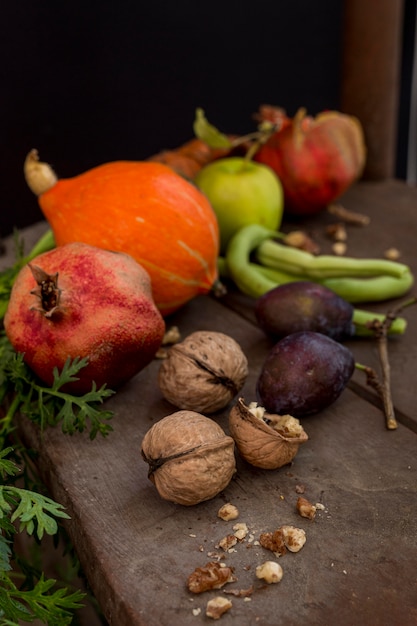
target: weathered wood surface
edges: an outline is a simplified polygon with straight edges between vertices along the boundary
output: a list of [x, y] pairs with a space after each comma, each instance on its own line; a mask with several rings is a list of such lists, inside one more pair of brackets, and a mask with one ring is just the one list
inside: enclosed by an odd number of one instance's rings
[[[210, 621], [204, 615], [207, 600], [223, 590], [194, 596], [185, 588], [188, 575], [198, 566], [206, 565], [219, 540], [232, 531], [233, 522], [221, 521], [216, 514], [223, 502], [232, 501], [240, 510], [239, 522], [245, 522], [256, 541], [237, 544], [236, 551], [225, 555], [225, 562], [233, 566], [238, 580], [228, 589], [254, 588], [250, 601], [229, 595], [234, 607], [220, 619], [222, 624], [294, 626], [304, 624], [349, 626], [358, 624], [414, 626], [417, 622], [417, 470], [417, 433], [401, 423], [396, 431], [386, 431], [381, 409], [356, 392], [367, 389], [361, 377], [353, 388], [347, 388], [336, 403], [320, 414], [303, 420], [310, 440], [301, 447], [292, 465], [272, 472], [254, 469], [238, 458], [238, 473], [224, 492], [212, 500], [193, 507], [182, 507], [162, 500], [147, 477], [147, 467], [140, 457], [141, 438], [153, 423], [176, 409], [161, 397], [156, 381], [159, 364], [156, 360], [107, 403], [115, 412], [112, 434], [92, 442], [85, 436], [64, 436], [57, 430], [48, 430], [42, 435], [23, 419], [22, 430], [28, 444], [39, 451], [39, 467], [54, 497], [66, 506], [71, 518], [67, 526], [86, 574], [107, 619], [112, 626], [192, 626]], [[398, 246], [416, 274], [417, 193], [398, 182], [359, 185], [346, 195], [344, 205], [369, 214], [373, 220], [368, 228], [349, 228], [350, 253], [354, 256], [380, 256], [387, 247]], [[237, 294], [219, 302], [210, 297], [196, 298], [168, 321], [179, 326], [183, 336], [201, 328], [226, 332], [240, 343], [250, 363], [250, 374], [241, 395], [248, 401], [253, 400], [257, 375], [271, 343], [251, 321], [253, 302]], [[409, 309], [407, 337], [390, 341], [394, 402], [406, 424], [416, 424], [415, 389], [417, 358], [416, 310]], [[285, 522], [306, 529], [307, 543], [298, 554], [285, 554], [280, 560], [285, 575], [278, 585], [265, 586], [255, 579], [255, 566], [274, 556], [255, 543], [262, 531], [273, 530]], [[325, 505], [313, 522], [300, 517], [295, 509], [297, 485], [305, 485], [305, 498]], [[366, 340], [349, 342], [359, 361], [377, 365], [375, 346]], [[305, 223], [318, 237], [330, 216]], [[213, 416], [227, 430], [227, 410]], [[41, 223], [25, 234], [34, 239], [44, 227]], [[377, 305], [374, 310], [384, 310], [387, 305]]]

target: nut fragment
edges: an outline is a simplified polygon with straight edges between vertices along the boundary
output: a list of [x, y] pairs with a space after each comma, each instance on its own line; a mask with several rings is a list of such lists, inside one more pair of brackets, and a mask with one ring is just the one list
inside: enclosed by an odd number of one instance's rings
[[239, 512], [236, 506], [230, 503], [227, 503], [221, 507], [218, 512], [218, 517], [225, 521], [230, 521], [235, 519], [239, 516]]
[[257, 578], [265, 580], [269, 584], [276, 583], [280, 582], [283, 576], [283, 570], [280, 564], [276, 562], [272, 561], [267, 561], [262, 564], [256, 567], [255, 573]]
[[277, 557], [282, 556], [286, 553], [286, 547], [284, 538], [284, 534], [281, 527], [273, 532], [267, 532], [261, 533], [259, 541], [260, 545], [265, 548], [273, 552]]
[[278, 557], [285, 554], [287, 549], [292, 552], [298, 552], [304, 545], [306, 541], [306, 534], [304, 530], [290, 525], [283, 525], [272, 532], [265, 532], [260, 535], [259, 543], [263, 547], [272, 551]]
[[281, 416], [267, 413], [263, 407], [259, 407], [256, 403], [251, 403], [247, 406], [241, 397], [229, 413], [229, 430], [242, 457], [248, 462], [255, 466], [265, 469], [276, 469], [290, 463], [296, 455], [300, 444], [308, 440], [308, 436], [301, 425], [298, 419], [291, 416]]
[[301, 516], [310, 519], [314, 519], [316, 514], [317, 507], [310, 502], [304, 497], [298, 497], [296, 506], [297, 510]]
[[328, 225], [326, 228], [326, 235], [334, 241], [345, 242], [347, 241], [347, 233], [345, 225], [339, 222], [334, 224]]
[[196, 331], [172, 347], [160, 366], [158, 381], [161, 392], [168, 401], [178, 408], [192, 410], [203, 413], [213, 413], [225, 407], [239, 392], [245, 383], [248, 373], [248, 364], [247, 359], [239, 345], [235, 340], [227, 335], [218, 332]]
[[238, 542], [238, 538], [233, 534], [229, 534], [221, 539], [218, 544], [218, 546], [226, 552], [230, 551]]
[[298, 552], [304, 545], [306, 541], [306, 534], [304, 529], [299, 528], [289, 525], [285, 525], [280, 528], [283, 534], [285, 545], [289, 551], [294, 552]]
[[206, 616], [214, 619], [218, 619], [226, 612], [232, 608], [232, 602], [228, 599], [221, 596], [217, 596], [207, 602], [206, 611]]
[[235, 582], [236, 578], [233, 573], [233, 568], [220, 563], [211, 561], [207, 563], [204, 567], [198, 567], [188, 576], [187, 585], [190, 592], [197, 594], [213, 589], [219, 589], [229, 582]]
[[318, 244], [305, 232], [300, 230], [295, 230], [290, 232], [284, 236], [284, 243], [289, 246], [306, 251], [314, 255], [320, 253], [320, 248]]
[[150, 428], [143, 438], [141, 452], [143, 458], [149, 465], [148, 477], [155, 485], [161, 497], [167, 500], [188, 506], [213, 498], [228, 485], [236, 469], [234, 450], [234, 442], [214, 420], [192, 411], [178, 411], [162, 419]]
[[396, 248], [392, 247], [384, 251], [384, 257], [389, 260], [396, 261], [401, 257], [401, 252]]
[[233, 526], [234, 534], [234, 536], [240, 541], [242, 541], [247, 535], [249, 531], [247, 526], [246, 523], [238, 523]]
[[336, 241], [332, 246], [332, 253], [338, 256], [343, 256], [346, 254], [347, 250], [347, 245], [345, 242], [341, 241]]

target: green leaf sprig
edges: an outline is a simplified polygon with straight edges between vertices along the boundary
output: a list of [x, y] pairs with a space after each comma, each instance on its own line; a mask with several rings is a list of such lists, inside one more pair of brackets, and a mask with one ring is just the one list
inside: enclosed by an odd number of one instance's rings
[[82, 606], [81, 601], [86, 594], [78, 590], [72, 593], [66, 587], [58, 587], [55, 579], [46, 579], [42, 573], [30, 590], [23, 585], [16, 586], [13, 578], [19, 578], [18, 574], [12, 570], [11, 561], [13, 555], [11, 537], [17, 532], [25, 532], [30, 535], [35, 534], [40, 541], [45, 534], [52, 535], [58, 531], [58, 526], [55, 518], [69, 519], [63, 507], [48, 497], [32, 491], [7, 484], [6, 478], [20, 473], [18, 467], [6, 457], [12, 453], [12, 448], [8, 447], [0, 451], [0, 616], [0, 626], [17, 626], [22, 622], [27, 623], [38, 619], [51, 626], [63, 626], [72, 623], [74, 610]]
[[18, 410], [32, 421], [40, 426], [42, 430], [49, 426], [55, 426], [61, 423], [62, 433], [71, 434], [89, 429], [90, 439], [94, 439], [98, 433], [105, 436], [113, 429], [108, 422], [113, 416], [113, 411], [102, 409], [101, 404], [115, 392], [104, 385], [98, 389], [93, 381], [91, 390], [83, 395], [73, 395], [61, 389], [68, 383], [77, 380], [79, 372], [89, 363], [87, 359], [78, 357], [72, 360], [68, 359], [60, 372], [56, 367], [53, 371], [54, 380], [51, 386], [47, 386], [37, 379], [33, 372], [24, 362], [24, 355], [14, 352], [3, 332], [0, 336], [0, 403], [13, 389], [13, 398], [4, 416], [0, 421], [0, 440], [3, 431], [7, 431], [11, 424], [14, 416]]

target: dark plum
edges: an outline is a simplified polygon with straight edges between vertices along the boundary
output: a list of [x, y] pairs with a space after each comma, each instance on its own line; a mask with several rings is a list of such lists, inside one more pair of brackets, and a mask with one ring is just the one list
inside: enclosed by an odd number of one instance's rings
[[255, 314], [259, 325], [265, 333], [278, 339], [299, 331], [310, 331], [322, 333], [337, 341], [341, 341], [355, 334], [355, 327], [353, 322], [354, 306], [324, 286], [310, 281], [298, 281], [281, 285], [266, 293], [257, 300], [255, 307]]
[[276, 414], [289, 414], [297, 418], [317, 413], [331, 404], [339, 397], [353, 374], [355, 363], [353, 355], [348, 348], [323, 334], [309, 331], [301, 331], [287, 336], [276, 343], [266, 358], [257, 382], [257, 400], [268, 412]]

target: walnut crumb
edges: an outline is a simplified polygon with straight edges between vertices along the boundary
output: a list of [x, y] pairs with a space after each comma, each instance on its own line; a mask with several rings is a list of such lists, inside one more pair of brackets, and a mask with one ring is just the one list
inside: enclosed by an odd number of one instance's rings
[[288, 550], [292, 552], [298, 552], [304, 545], [306, 541], [306, 534], [304, 530], [290, 525], [285, 525], [280, 528], [283, 535], [285, 545]]
[[209, 562], [203, 567], [198, 567], [189, 575], [187, 583], [189, 591], [193, 593], [200, 593], [212, 589], [218, 589], [230, 582], [234, 582], [237, 580], [233, 573], [233, 568], [217, 562]]
[[218, 619], [226, 612], [232, 608], [232, 602], [228, 599], [221, 596], [218, 596], [208, 601], [206, 608], [206, 616], [214, 619]]
[[317, 507], [310, 502], [305, 498], [300, 496], [297, 500], [296, 508], [298, 512], [301, 516], [312, 520], [315, 518]]
[[236, 506], [230, 503], [227, 503], [221, 507], [218, 512], [218, 517], [225, 521], [230, 521], [235, 519], [239, 516], [239, 512]]
[[236, 597], [241, 597], [246, 598], [253, 594], [254, 589], [253, 586], [252, 586], [247, 589], [235, 589], [225, 590], [224, 593], [230, 595], [232, 595]]
[[232, 534], [229, 534], [221, 539], [219, 542], [218, 546], [226, 552], [230, 550], [237, 544], [238, 540], [236, 536]]
[[304, 231], [298, 230], [294, 230], [285, 235], [284, 239], [284, 243], [289, 246], [308, 252], [311, 254], [316, 255], [320, 253], [320, 248], [318, 244]]
[[247, 526], [246, 523], [238, 523], [233, 526], [234, 534], [234, 536], [240, 541], [242, 541], [247, 535], [249, 531]]
[[327, 226], [326, 231], [326, 235], [334, 241], [345, 242], [347, 241], [347, 232], [344, 223], [336, 223]]
[[259, 540], [260, 545], [265, 548], [273, 552], [277, 557], [284, 555], [286, 552], [286, 547], [284, 539], [284, 535], [281, 529], [281, 527], [273, 532], [267, 532], [261, 533]]
[[280, 582], [283, 576], [283, 570], [280, 564], [276, 562], [272, 561], [267, 561], [262, 564], [256, 567], [256, 575], [258, 579], [262, 579], [269, 584], [277, 583]]
[[396, 261], [401, 257], [401, 253], [397, 248], [391, 247], [384, 252], [384, 257], [389, 260]]
[[341, 241], [337, 241], [332, 245], [332, 249], [333, 253], [337, 256], [343, 256], [345, 255], [347, 251], [347, 247], [346, 243]]

